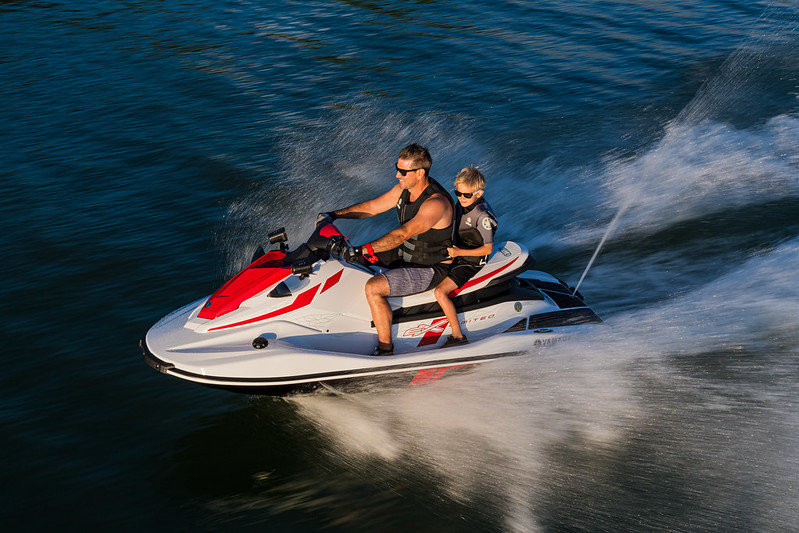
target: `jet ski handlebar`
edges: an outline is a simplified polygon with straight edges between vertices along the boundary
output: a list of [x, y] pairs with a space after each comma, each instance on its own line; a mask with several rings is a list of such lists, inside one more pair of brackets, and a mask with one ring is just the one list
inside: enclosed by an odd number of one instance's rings
[[[319, 224], [305, 243], [292, 251], [288, 252], [284, 260], [285, 264], [290, 265], [296, 275], [308, 275], [310, 266], [317, 260], [328, 260], [331, 256], [363, 268], [372, 273], [376, 272], [364, 263], [362, 255], [349, 241], [333, 223]], [[285, 230], [282, 228], [270, 234], [270, 244], [280, 243], [282, 251], [287, 251], [285, 243], [287, 239]], [[261, 248], [260, 255], [264, 253]]]
[[331, 255], [340, 257], [350, 262], [350, 257], [354, 256], [353, 247], [345, 237], [341, 236], [335, 236], [330, 238], [327, 245], [327, 249]]
[[329, 223], [317, 227], [312, 236], [306, 244], [312, 250], [316, 247], [320, 247], [324, 241], [324, 251], [329, 255], [340, 258], [348, 263], [362, 267], [371, 273], [376, 273], [369, 265], [365, 263], [363, 255], [359, 247], [354, 247], [350, 242], [346, 236], [342, 234], [334, 224]]
[[352, 245], [346, 237], [342, 235], [343, 236], [335, 236], [330, 238], [327, 248], [330, 254], [338, 257], [349, 263], [355, 263], [362, 264], [361, 259], [362, 255], [358, 249]]

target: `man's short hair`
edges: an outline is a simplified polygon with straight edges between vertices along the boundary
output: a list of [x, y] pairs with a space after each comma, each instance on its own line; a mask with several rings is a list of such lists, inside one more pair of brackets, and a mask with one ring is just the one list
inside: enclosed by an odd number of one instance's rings
[[479, 167], [471, 166], [461, 170], [457, 175], [454, 183], [455, 185], [462, 184], [466, 187], [471, 188], [476, 192], [485, 188], [485, 180], [483, 174], [479, 171]]
[[432, 158], [428, 150], [424, 147], [418, 144], [411, 144], [402, 149], [398, 157], [400, 159], [412, 160], [414, 168], [424, 168], [428, 176], [432, 164]]

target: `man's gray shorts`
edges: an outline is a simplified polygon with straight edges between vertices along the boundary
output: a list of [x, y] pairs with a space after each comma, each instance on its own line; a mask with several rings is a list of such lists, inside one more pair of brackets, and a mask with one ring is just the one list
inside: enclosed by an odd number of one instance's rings
[[389, 296], [393, 297], [400, 296], [404, 296], [419, 293], [429, 289], [433, 280], [435, 272], [433, 268], [429, 267], [400, 267], [385, 271], [382, 275], [387, 279], [389, 287]]

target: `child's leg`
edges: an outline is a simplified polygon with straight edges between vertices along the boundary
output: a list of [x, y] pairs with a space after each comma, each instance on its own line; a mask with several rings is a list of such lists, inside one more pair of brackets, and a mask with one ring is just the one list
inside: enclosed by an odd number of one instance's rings
[[435, 296], [449, 322], [452, 332], [452, 336], [460, 339], [463, 335], [457, 317], [457, 312], [454, 305], [448, 295], [449, 293], [457, 288], [457, 284], [451, 278], [447, 277], [438, 285], [434, 291]]

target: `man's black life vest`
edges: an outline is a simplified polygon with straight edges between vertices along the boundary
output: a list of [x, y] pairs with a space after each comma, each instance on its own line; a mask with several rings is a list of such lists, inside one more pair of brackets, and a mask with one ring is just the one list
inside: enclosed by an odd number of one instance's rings
[[[423, 265], [434, 265], [448, 258], [447, 247], [452, 245], [452, 239], [453, 220], [447, 227], [442, 229], [430, 229], [403, 242], [399, 247], [399, 255], [407, 263]], [[454, 221], [454, 204], [449, 194], [438, 182], [429, 177], [429, 184], [414, 202], [409, 202], [410, 192], [404, 189], [396, 206], [398, 218], [400, 225], [404, 224], [415, 216], [423, 202], [434, 194], [439, 193], [449, 202], [452, 209]]]

